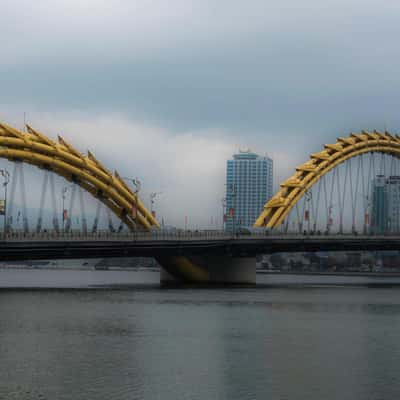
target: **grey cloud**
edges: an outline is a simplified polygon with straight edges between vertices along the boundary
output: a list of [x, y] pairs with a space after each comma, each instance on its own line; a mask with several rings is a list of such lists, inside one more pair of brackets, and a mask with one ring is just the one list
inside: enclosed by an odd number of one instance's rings
[[[89, 121], [85, 135], [93, 137], [99, 122], [118, 114], [128, 124], [156, 127], [166, 133], [160, 137], [181, 139], [189, 132], [196, 139], [222, 135], [225, 150], [215, 154], [224, 157], [240, 145], [251, 146], [257, 151], [267, 151], [282, 164], [276, 165], [279, 180], [310, 152], [318, 150], [324, 142], [330, 142], [352, 130], [383, 128], [396, 130], [399, 125], [398, 96], [400, 85], [398, 70], [400, 59], [398, 47], [400, 5], [395, 2], [344, 0], [309, 1], [283, 0], [279, 2], [256, 0], [250, 2], [221, 0], [132, 1], [44, 0], [39, 2], [3, 0], [0, 18], [2, 56], [0, 63], [0, 118], [8, 120], [25, 111], [41, 126], [40, 116], [52, 115], [51, 122], [72, 134], [82, 119]], [[114, 136], [128, 141], [128, 128], [115, 127]], [[215, 188], [222, 184], [225, 159], [221, 159], [221, 174], [212, 181]], [[118, 157], [104, 152], [110, 164], [119, 163]], [[165, 177], [162, 182], [182, 185], [184, 181]], [[199, 178], [194, 167], [184, 179]], [[211, 140], [204, 145], [204, 151], [214, 148]], [[216, 171], [204, 172], [211, 180]], [[127, 168], [141, 168], [134, 161]], [[158, 171], [154, 171], [145, 176], [150, 180]], [[85, 144], [85, 137], [72, 137]], [[104, 136], [104, 147], [112, 140]], [[167, 163], [174, 161], [174, 155], [170, 153]], [[65, 122], [69, 114], [71, 119], [71, 127]], [[181, 187], [178, 197], [187, 189]], [[207, 190], [207, 184], [203, 182], [202, 190]], [[150, 140], [144, 134], [140, 140]]]

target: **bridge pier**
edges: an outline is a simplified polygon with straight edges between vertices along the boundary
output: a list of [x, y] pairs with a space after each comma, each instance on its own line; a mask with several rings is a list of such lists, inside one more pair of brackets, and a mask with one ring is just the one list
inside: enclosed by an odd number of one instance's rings
[[222, 286], [252, 286], [256, 284], [256, 261], [254, 257], [235, 257], [223, 255], [223, 256], [201, 256], [190, 257], [190, 262], [207, 272], [207, 280], [188, 279], [178, 274], [176, 268], [173, 272], [168, 268], [169, 270], [163, 267], [160, 268], [160, 286], [198, 285], [205, 286], [211, 285]]
[[214, 256], [208, 260], [210, 279], [210, 283], [218, 285], [247, 286], [256, 284], [256, 260], [252, 257], [242, 257], [220, 256]]

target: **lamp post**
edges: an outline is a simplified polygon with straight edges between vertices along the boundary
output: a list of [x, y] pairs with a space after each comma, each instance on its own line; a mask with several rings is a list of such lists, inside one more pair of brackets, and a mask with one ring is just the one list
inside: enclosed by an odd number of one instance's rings
[[329, 235], [331, 226], [332, 224], [332, 214], [333, 204], [331, 203], [328, 208], [327, 225], [326, 230], [328, 235]]
[[5, 195], [4, 204], [4, 221], [3, 228], [4, 240], [5, 238], [5, 237], [7, 229], [7, 186], [10, 180], [10, 176], [9, 172], [5, 169], [1, 169], [0, 172], [0, 173], [4, 179], [4, 184], [3, 182], [4, 190], [4, 197]]
[[[306, 202], [307, 206], [306, 213], [307, 226], [308, 234], [310, 234], [310, 222], [311, 224], [310, 217], [310, 202], [312, 199], [312, 192], [308, 192], [308, 190], [305, 194]], [[315, 231], [315, 228], [314, 229]]]
[[[356, 197], [359, 196], [361, 197], [364, 205], [363, 226], [363, 234], [367, 236], [368, 230], [368, 225], [370, 225], [371, 207], [371, 199], [369, 195], [358, 192], [356, 192]], [[354, 234], [356, 230], [355, 225], [355, 218], [353, 214], [352, 229], [352, 230]]]
[[63, 234], [65, 231], [65, 202], [66, 194], [68, 191], [68, 187], [63, 187], [62, 190], [62, 228]]
[[364, 217], [364, 222], [363, 233], [365, 236], [368, 232], [367, 226], [369, 225], [369, 220], [371, 212], [371, 202], [368, 195], [365, 196], [366, 200], [366, 211]]
[[154, 192], [150, 193], [150, 210], [153, 216], [154, 217], [155, 217], [155, 213], [154, 208], [155, 198], [160, 194], [162, 194], [162, 192]]
[[[134, 208], [132, 205], [132, 215], [136, 220], [137, 210], [137, 205], [139, 192], [141, 188], [141, 181], [137, 178], [123, 177], [123, 179], [128, 181], [132, 182], [132, 183], [134, 187], [135, 201]], [[122, 229], [122, 224], [121, 227]]]
[[138, 194], [141, 188], [141, 181], [137, 178], [123, 177], [123, 179], [129, 181], [133, 184], [135, 189], [134, 191], [135, 195], [139, 195]]
[[231, 214], [232, 220], [232, 230], [234, 235], [235, 233], [235, 226], [236, 202], [237, 186], [234, 182], [234, 184], [232, 184], [230, 188], [230, 192], [232, 203], [232, 209], [230, 210], [230, 214], [232, 210], [232, 216]]
[[225, 220], [226, 206], [226, 199], [225, 197], [221, 199], [222, 209], [222, 231], [224, 231]]

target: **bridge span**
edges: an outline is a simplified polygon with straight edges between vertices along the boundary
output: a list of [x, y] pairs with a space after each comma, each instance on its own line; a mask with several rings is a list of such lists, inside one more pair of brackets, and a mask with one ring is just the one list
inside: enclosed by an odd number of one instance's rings
[[334, 251], [357, 251], [400, 250], [400, 235], [290, 235], [232, 235], [225, 232], [200, 232], [173, 234], [165, 234], [158, 232], [152, 233], [139, 233], [121, 234], [99, 233], [92, 235], [53, 233], [55, 234], [20, 234], [8, 235], [5, 240], [0, 240], [0, 257], [2, 261], [14, 260], [92, 258], [149, 257], [211, 255], [239, 257], [254, 257], [261, 254], [268, 254], [280, 252], [311, 252]]
[[[358, 251], [395, 250], [400, 249], [400, 235], [382, 236], [336, 235], [266, 235], [262, 234], [244, 235], [230, 235], [225, 232], [199, 232], [166, 234], [161, 232], [145, 233], [115, 234], [106, 233], [93, 235], [49, 233], [37, 234], [12, 234], [0, 241], [0, 259], [4, 261], [9, 260], [29, 260], [52, 259], [140, 257], [154, 257], [163, 266], [166, 260], [189, 260], [201, 266], [207, 277], [200, 283], [235, 284], [254, 284], [256, 276], [256, 255], [282, 252]], [[180, 276], [178, 270], [172, 274], [161, 267], [160, 280], [161, 284], [183, 282], [191, 283], [186, 276]], [[190, 270], [190, 263], [186, 268]]]

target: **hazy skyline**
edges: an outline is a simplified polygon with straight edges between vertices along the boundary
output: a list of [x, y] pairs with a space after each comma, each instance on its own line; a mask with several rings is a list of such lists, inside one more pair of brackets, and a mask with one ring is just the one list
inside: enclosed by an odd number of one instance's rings
[[400, 120], [397, 105], [399, 51], [396, 39], [399, 33], [400, 4], [393, 2], [328, 0], [324, 2], [284, 0], [278, 3], [265, 1], [134, 1], [42, 1], [38, 3], [4, 0], [0, 17], [2, 52], [0, 63], [0, 120], [22, 127], [24, 110], [29, 123], [51, 136], [61, 134], [84, 152], [89, 147], [108, 167], [118, 169], [123, 175], [139, 177], [143, 181], [144, 197], [149, 191], [163, 192], [157, 202], [157, 210], [169, 223], [183, 225], [186, 214], [193, 225], [208, 225], [211, 216], [221, 216], [220, 201], [224, 194], [226, 160], [241, 147], [248, 147], [261, 154], [267, 153], [274, 159], [275, 187], [299, 164], [326, 142], [334, 142], [336, 138], [361, 129], [386, 129], [397, 132]]

